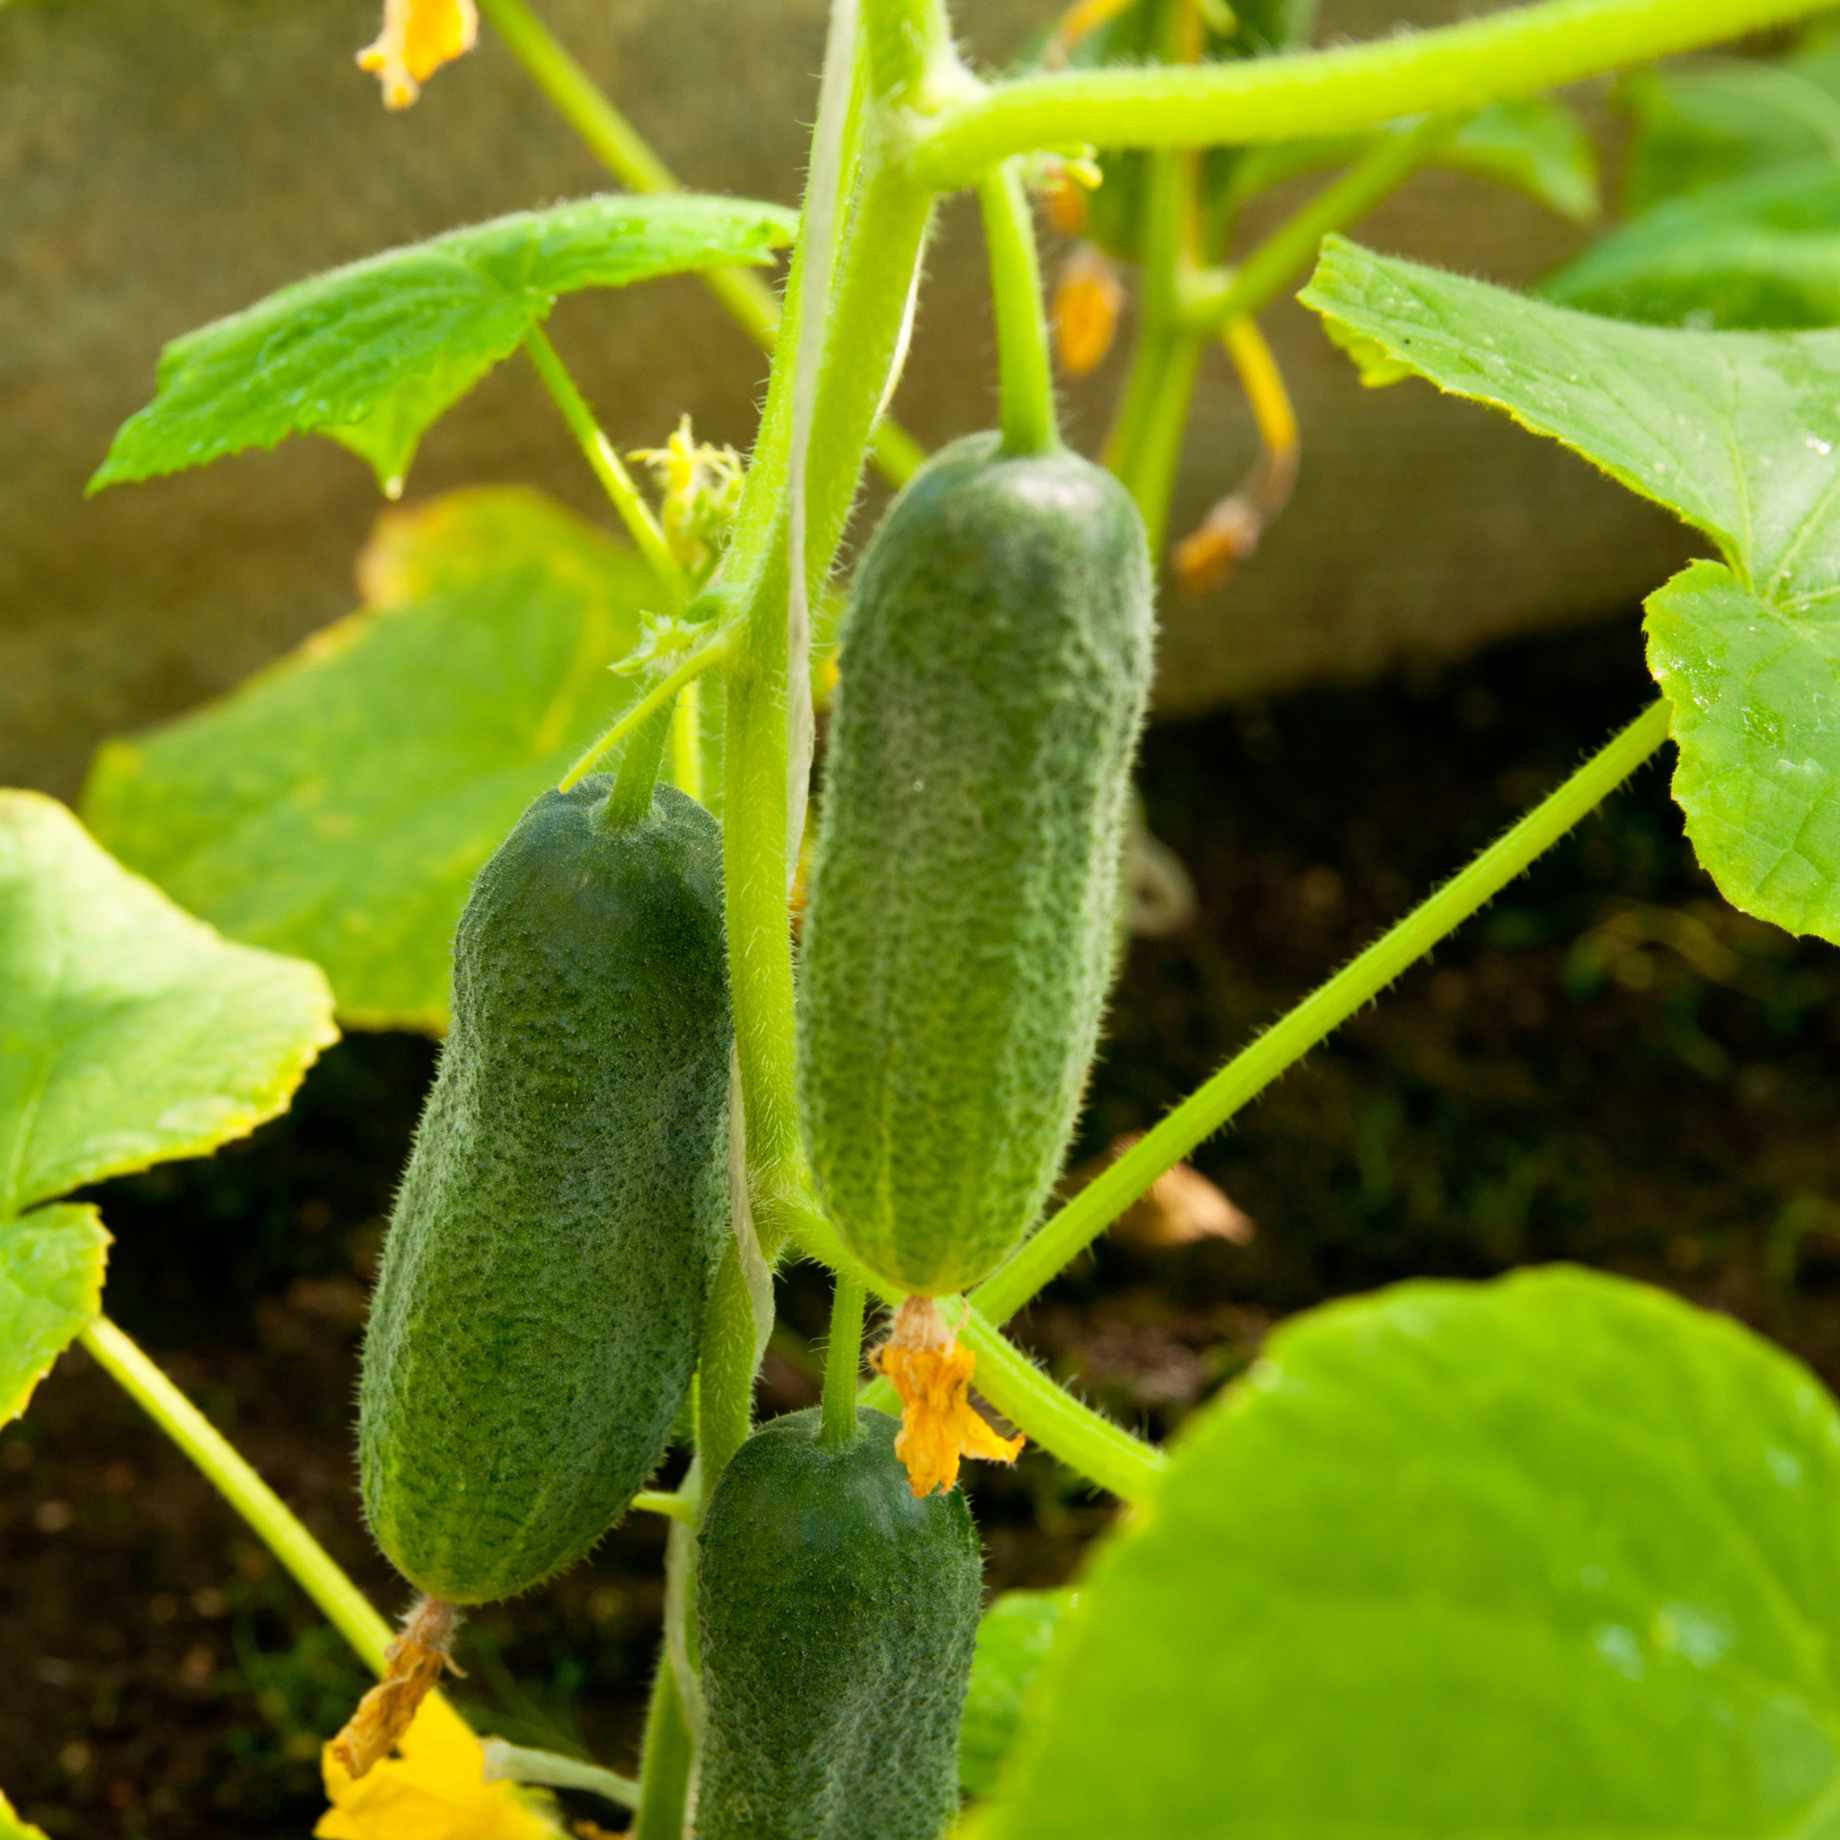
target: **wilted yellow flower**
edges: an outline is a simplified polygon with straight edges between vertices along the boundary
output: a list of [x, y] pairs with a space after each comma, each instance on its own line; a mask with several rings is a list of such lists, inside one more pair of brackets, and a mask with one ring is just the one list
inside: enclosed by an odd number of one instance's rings
[[478, 22], [475, 0], [384, 0], [384, 24], [379, 37], [356, 57], [361, 69], [380, 76], [387, 108], [398, 109], [409, 107], [418, 97], [421, 84], [443, 65], [471, 51], [476, 41]]
[[912, 1492], [919, 1497], [955, 1485], [962, 1456], [1012, 1463], [1026, 1440], [1020, 1435], [1005, 1439], [969, 1404], [969, 1386], [975, 1371], [975, 1356], [946, 1331], [930, 1299], [909, 1298], [898, 1313], [893, 1338], [879, 1351], [878, 1362], [903, 1402], [903, 1422], [894, 1449], [906, 1467]]
[[1063, 268], [1054, 298], [1052, 311], [1057, 350], [1064, 369], [1072, 376], [1084, 376], [1096, 369], [1111, 349], [1125, 296], [1123, 285], [1112, 262], [1091, 243], [1081, 243], [1071, 252]]
[[330, 1807], [314, 1830], [317, 1840], [555, 1840], [561, 1831], [538, 1798], [508, 1782], [486, 1782], [481, 1742], [443, 1701], [426, 1700], [401, 1740], [400, 1755], [387, 1757], [361, 1779], [353, 1778], [328, 1747], [321, 1761]]

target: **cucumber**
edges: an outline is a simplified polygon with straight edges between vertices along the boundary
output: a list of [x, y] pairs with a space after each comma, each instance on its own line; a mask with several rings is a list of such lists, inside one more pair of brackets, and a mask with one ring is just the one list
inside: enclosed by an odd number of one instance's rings
[[982, 1557], [961, 1490], [915, 1499], [893, 1450], [896, 1421], [864, 1408], [855, 1440], [837, 1448], [820, 1444], [816, 1409], [780, 1417], [756, 1432], [724, 1469], [701, 1532], [698, 1604], [706, 1722], [695, 1831], [700, 1840], [937, 1840], [956, 1813], [958, 1732], [978, 1627]]
[[731, 1031], [723, 956], [719, 827], [676, 788], [659, 786], [646, 819], [620, 830], [596, 822], [610, 779], [600, 774], [535, 801], [478, 876], [455, 937], [453, 1019], [391, 1221], [363, 1353], [359, 1448], [366, 1518], [386, 1555], [420, 1590], [455, 1605], [491, 1601], [525, 1590], [580, 1558], [625, 1509], [659, 1462], [689, 1388], [714, 1263], [726, 1233], [726, 1125]]
[[879, 1278], [930, 1296], [973, 1284], [1032, 1226], [1058, 1172], [1072, 1132], [1114, 962], [1131, 762], [1152, 671], [1152, 586], [1143, 527], [1130, 497], [1110, 474], [1069, 452], [1009, 458], [989, 433], [947, 447], [902, 492], [864, 556], [841, 636], [841, 681], [829, 742], [804, 934], [799, 1017], [799, 1103], [814, 1180], [844, 1240]]

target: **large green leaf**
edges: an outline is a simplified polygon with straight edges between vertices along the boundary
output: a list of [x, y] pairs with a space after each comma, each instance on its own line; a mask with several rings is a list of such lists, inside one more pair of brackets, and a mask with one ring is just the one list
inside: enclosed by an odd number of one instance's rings
[[1787, 330], [1840, 324], [1840, 163], [1823, 161], [1773, 169], [1668, 201], [1614, 232], [1551, 277], [1540, 290], [1546, 298], [1585, 310], [1648, 323], [1708, 327]]
[[1006, 1592], [995, 1599], [980, 1621], [972, 1669], [960, 1727], [959, 1769], [961, 1785], [968, 1794], [990, 1794], [1021, 1733], [1025, 1703], [1050, 1652], [1057, 1628], [1072, 1599], [1071, 1591], [1017, 1591]]
[[1099, 1553], [1058, 1636], [989, 1832], [1006, 1840], [1165, 1834], [1188, 1840], [1829, 1840], [1840, 1831], [1840, 1513], [1840, 1414], [1801, 1366], [1730, 1322], [1622, 1280], [1555, 1268], [1481, 1286], [1424, 1282], [1311, 1313], [1280, 1330], [1251, 1372], [1184, 1432], [1162, 1487]]
[[447, 1012], [452, 931], [474, 874], [532, 798], [557, 779], [639, 687], [606, 668], [634, 644], [654, 579], [632, 552], [532, 491], [487, 488], [384, 516], [360, 571], [368, 605], [219, 702], [138, 740], [109, 743], [99, 755], [83, 800], [85, 815], [110, 848], [232, 936], [313, 959], [330, 975], [343, 1017], [357, 1025], [441, 1028]]
[[612, 195], [507, 216], [315, 276], [170, 343], [160, 358], [156, 398], [123, 424], [90, 490], [196, 466], [241, 449], [273, 446], [290, 433], [320, 432], [341, 440], [371, 462], [387, 489], [397, 489], [424, 430], [546, 318], [558, 295], [585, 288], [619, 286], [668, 274], [761, 261], [790, 238], [795, 219], [777, 206], [716, 197]]
[[334, 1039], [326, 981], [314, 966], [229, 943], [103, 853], [62, 806], [34, 792], [0, 791], [0, 1221], [84, 1184], [168, 1159], [205, 1153], [280, 1112], [318, 1051]]
[[[99, 1313], [109, 1238], [94, 1207], [60, 1204], [34, 1210], [22, 1219], [0, 1222], [0, 1424], [18, 1416], [54, 1360]], [[4, 1808], [0, 1806], [0, 1840], [5, 1836]]]
[[1645, 211], [1662, 201], [1737, 178], [1816, 158], [1840, 159], [1840, 36], [1822, 32], [1790, 57], [1777, 61], [1713, 59], [1640, 73], [1626, 80], [1621, 95], [1636, 127], [1626, 164], [1625, 205], [1632, 212]]
[[1840, 330], [1773, 334], [1662, 329], [1589, 316], [1330, 240], [1304, 298], [1374, 382], [1417, 373], [1446, 390], [1502, 409], [1527, 428], [1561, 441], [1634, 490], [1672, 509], [1714, 541], [1725, 563], [1696, 565], [1650, 601], [1651, 662], [1669, 702], [1681, 758], [1675, 786], [1697, 854], [1728, 900], [1763, 919], [1840, 942], [1840, 841], [1829, 815], [1840, 755]]

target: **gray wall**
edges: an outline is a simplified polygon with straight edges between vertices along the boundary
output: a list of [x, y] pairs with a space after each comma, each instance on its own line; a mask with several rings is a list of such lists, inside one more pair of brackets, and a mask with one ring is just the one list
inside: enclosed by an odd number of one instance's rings
[[[390, 117], [349, 58], [375, 32], [375, 0], [54, 0], [0, 11], [0, 780], [72, 793], [99, 738], [174, 714], [230, 685], [350, 605], [352, 560], [379, 505], [366, 469], [330, 444], [306, 441], [84, 502], [81, 488], [120, 420], [147, 399], [161, 342], [310, 270], [490, 214], [599, 188], [606, 177], [495, 43], [434, 79], [416, 110]], [[1558, 452], [1417, 384], [1369, 396], [1302, 312], [1287, 303], [1270, 321], [1307, 430], [1300, 496], [1263, 551], [1221, 595], [1168, 606], [1162, 696], [1166, 710], [1451, 650], [1530, 625], [1623, 610], [1670, 569], [1681, 545], [1670, 524]], [[814, 0], [542, 0], [548, 18], [691, 184], [794, 200], [823, 10]], [[693, 282], [563, 302], [552, 330], [617, 440], [658, 439], [687, 408], [705, 435], [746, 445], [765, 362]], [[992, 358], [974, 218], [953, 206], [935, 254], [901, 414], [921, 436], [937, 442], [991, 419]], [[601, 517], [574, 451], [531, 377], [510, 364], [428, 438], [409, 485], [412, 498], [466, 482], [534, 479]], [[1427, 176], [1362, 229], [1380, 245], [1511, 282], [1534, 276], [1576, 238], [1531, 205], [1453, 178]], [[1221, 361], [1209, 361], [1173, 528], [1184, 529], [1247, 463], [1251, 438]], [[957, 11], [993, 55], [1054, 10], [1053, 0], [985, 0]], [[1329, 0], [1330, 30], [1361, 35], [1397, 21], [1389, 0]], [[1072, 433], [1095, 446], [1115, 372], [1071, 396]], [[1411, 15], [1426, 22], [1458, 10], [1451, 0], [1419, 0]]]

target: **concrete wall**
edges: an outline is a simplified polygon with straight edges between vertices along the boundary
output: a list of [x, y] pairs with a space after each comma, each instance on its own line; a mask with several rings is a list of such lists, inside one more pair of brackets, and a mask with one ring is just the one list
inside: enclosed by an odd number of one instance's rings
[[[232, 684], [350, 604], [352, 559], [378, 506], [367, 470], [340, 450], [312, 440], [84, 502], [81, 488], [120, 420], [147, 399], [161, 342], [311, 270], [494, 213], [597, 189], [606, 177], [495, 42], [434, 80], [413, 112], [389, 117], [349, 58], [375, 33], [375, 0], [46, 0], [0, 13], [0, 780], [72, 792], [99, 738], [172, 715]], [[1260, 555], [1218, 597], [1169, 605], [1162, 702], [1171, 709], [1333, 674], [1366, 674], [1410, 654], [1458, 651], [1525, 625], [1623, 610], [1664, 576], [1681, 548], [1670, 524], [1561, 453], [1417, 384], [1369, 396], [1300, 310], [1286, 304], [1270, 320], [1307, 429], [1299, 499]], [[793, 201], [822, 35], [820, 0], [542, 0], [547, 17], [690, 183]], [[693, 282], [564, 302], [552, 330], [618, 440], [656, 440], [686, 408], [709, 437], [746, 444], [765, 363]], [[934, 442], [991, 420], [993, 366], [975, 221], [962, 202], [946, 214], [900, 414]], [[478, 480], [535, 480], [602, 516], [573, 448], [532, 378], [509, 364], [427, 440], [410, 483], [411, 497]], [[1458, 179], [1429, 176], [1363, 226], [1377, 244], [1512, 282], [1534, 276], [1576, 237], [1532, 206]], [[1222, 362], [1210, 362], [1190, 440], [1176, 531], [1230, 484], [1250, 456], [1250, 435]], [[1054, 10], [1052, 0], [982, 0], [956, 8], [978, 49], [995, 55]], [[1358, 36], [1397, 23], [1390, 0], [1328, 0], [1328, 30]], [[1070, 399], [1072, 432], [1096, 445], [1116, 374], [1103, 374]], [[1410, 16], [1427, 22], [1459, 10], [1452, 0], [1417, 0]]]

